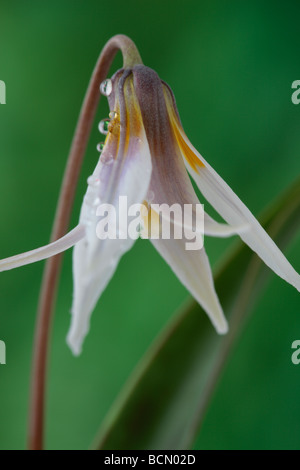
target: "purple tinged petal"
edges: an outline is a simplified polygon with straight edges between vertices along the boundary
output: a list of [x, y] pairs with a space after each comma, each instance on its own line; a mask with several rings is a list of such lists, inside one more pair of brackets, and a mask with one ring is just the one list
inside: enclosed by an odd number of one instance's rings
[[[138, 66], [133, 69], [135, 88], [140, 105], [144, 124], [151, 152], [153, 168], [150, 189], [152, 195], [151, 204], [169, 204], [167, 205], [179, 204], [183, 212], [184, 204], [200, 205], [186, 170], [177, 141], [174, 136], [165, 100], [162, 83], [155, 72], [145, 66]], [[184, 237], [180, 240], [176, 239], [164, 240], [160, 238], [150, 240], [181, 281], [206, 311], [219, 333], [227, 333], [227, 324], [215, 290], [210, 266], [204, 249], [190, 251], [186, 250], [187, 241]], [[231, 227], [226, 229], [232, 231]]]

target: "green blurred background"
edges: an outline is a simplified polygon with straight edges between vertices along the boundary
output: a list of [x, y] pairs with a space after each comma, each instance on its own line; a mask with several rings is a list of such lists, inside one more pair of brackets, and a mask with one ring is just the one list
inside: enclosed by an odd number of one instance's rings
[[[162, 0], [66, 1], [53, 0], [48, 2], [28, 1], [0, 1], [0, 77], [7, 85], [7, 105], [0, 105], [0, 258], [40, 246], [48, 241], [61, 180], [76, 120], [90, 75], [102, 47], [111, 36], [118, 33], [127, 34], [136, 42], [145, 64], [155, 69], [174, 91], [184, 127], [192, 142], [256, 215], [300, 174], [300, 107], [291, 103], [291, 83], [300, 78], [299, 2]], [[74, 358], [65, 344], [70, 318], [69, 314], [72, 296], [71, 251], [65, 256], [53, 331], [47, 411], [47, 447], [51, 449], [83, 449], [88, 447], [105, 415], [135, 365], [178, 306], [186, 299], [188, 293], [147, 241], [138, 241], [134, 248], [123, 258], [113, 279], [102, 297], [92, 318], [92, 327], [80, 358]], [[300, 298], [297, 291], [272, 274], [270, 283], [233, 352], [195, 445], [197, 449], [257, 449], [276, 448], [295, 449], [300, 447], [300, 367], [291, 363], [291, 342], [300, 338]], [[25, 440], [31, 355], [36, 306], [43, 265], [39, 264], [0, 274], [0, 337], [7, 345], [7, 365], [0, 365], [0, 449], [16, 449], [25, 448]], [[96, 121], [77, 193], [71, 226], [76, 225], [87, 178], [96, 164], [99, 136]], [[233, 240], [206, 240], [207, 251], [214, 266]], [[300, 236], [286, 254], [300, 272]], [[107, 103], [103, 99], [98, 112], [99, 120], [107, 115]], [[113, 67], [114, 71], [122, 64], [119, 56]]]

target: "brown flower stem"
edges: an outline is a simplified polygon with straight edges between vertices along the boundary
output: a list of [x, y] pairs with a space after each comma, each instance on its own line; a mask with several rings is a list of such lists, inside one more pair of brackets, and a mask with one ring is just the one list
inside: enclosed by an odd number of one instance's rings
[[[51, 242], [65, 235], [68, 229], [77, 184], [83, 159], [88, 142], [92, 125], [100, 96], [99, 85], [107, 76], [110, 66], [118, 50], [122, 51], [124, 62], [124, 67], [129, 67], [142, 62], [134, 43], [127, 37], [120, 34], [110, 39], [101, 53], [91, 78], [81, 110], [73, 139], [62, 184], [52, 231]], [[62, 254], [58, 254], [47, 261], [44, 271], [40, 294], [33, 352], [33, 359], [31, 385], [28, 439], [28, 449], [33, 450], [42, 450], [44, 446], [45, 396], [50, 333], [62, 258]]]

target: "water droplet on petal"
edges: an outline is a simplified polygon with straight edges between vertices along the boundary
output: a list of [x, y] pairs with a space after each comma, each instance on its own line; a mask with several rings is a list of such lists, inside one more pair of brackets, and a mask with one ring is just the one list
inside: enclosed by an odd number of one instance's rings
[[93, 204], [94, 206], [98, 206], [99, 205], [101, 201], [99, 197], [96, 197], [94, 201], [93, 200]]
[[106, 119], [101, 120], [98, 127], [101, 134], [107, 135], [109, 130], [110, 119], [106, 118]]
[[117, 112], [113, 111], [112, 110], [109, 114], [109, 118], [112, 119], [114, 119], [118, 116]]
[[100, 90], [101, 94], [105, 96], [109, 96], [111, 94], [112, 90], [112, 83], [111, 79], [105, 79], [100, 85]]
[[88, 185], [95, 187], [99, 186], [100, 182], [99, 178], [95, 177], [97, 176], [91, 175], [93, 176], [88, 177], [87, 181]]
[[112, 164], [114, 161], [114, 159], [112, 155], [110, 154], [106, 154], [108, 155], [103, 155], [102, 159], [101, 160], [103, 164], [108, 165]]
[[97, 147], [97, 151], [101, 153], [103, 151], [104, 147], [104, 143], [102, 142], [100, 143], [98, 143], [96, 149]]

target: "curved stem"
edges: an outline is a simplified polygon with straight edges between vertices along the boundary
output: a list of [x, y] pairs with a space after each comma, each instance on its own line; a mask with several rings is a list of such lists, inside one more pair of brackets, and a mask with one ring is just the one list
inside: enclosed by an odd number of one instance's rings
[[[106, 77], [112, 62], [118, 50], [122, 51], [124, 62], [124, 67], [129, 67], [142, 62], [135, 45], [127, 36], [117, 35], [110, 39], [101, 53], [94, 70], [84, 99], [72, 143], [62, 184], [52, 232], [51, 241], [55, 241], [67, 232], [77, 184], [82, 163], [100, 96], [99, 85]], [[52, 315], [54, 309], [62, 256], [60, 253], [46, 262], [41, 288], [39, 302], [33, 354], [28, 437], [28, 449], [33, 450], [43, 450], [44, 436], [44, 419], [45, 397], [47, 366]]]
[[115, 45], [115, 46], [121, 50], [123, 57], [123, 68], [130, 68], [136, 65], [143, 64], [141, 57], [133, 41], [128, 37], [124, 35], [118, 35], [113, 37], [110, 41], [112, 41]]

